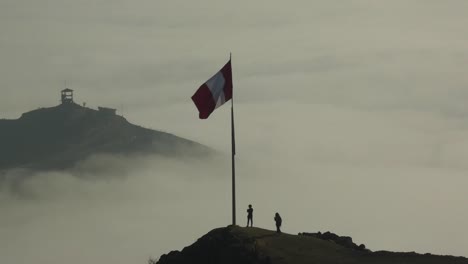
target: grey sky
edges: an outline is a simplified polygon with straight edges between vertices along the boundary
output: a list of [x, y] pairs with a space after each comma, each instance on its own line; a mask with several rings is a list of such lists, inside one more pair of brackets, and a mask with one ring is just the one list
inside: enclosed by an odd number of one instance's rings
[[[229, 107], [221, 107], [207, 121], [200, 121], [190, 98], [196, 88], [221, 68], [232, 51], [236, 112], [239, 183], [239, 221], [243, 224], [244, 208], [249, 202], [254, 205], [258, 225], [269, 228], [274, 211], [280, 211], [290, 232], [329, 230], [350, 236], [374, 249], [427, 252], [468, 256], [467, 172], [468, 142], [468, 73], [468, 29], [468, 2], [462, 0], [322, 1], [141, 1], [1, 0], [0, 8], [0, 118], [17, 118], [24, 111], [57, 104], [65, 80], [76, 93], [76, 100], [92, 107], [103, 105], [118, 108], [133, 123], [173, 133], [229, 152]], [[11, 263], [20, 256], [43, 259], [45, 264], [53, 260], [53, 247], [59, 247], [70, 256], [89, 262], [114, 263], [145, 262], [146, 257], [183, 247], [211, 228], [229, 223], [229, 163], [210, 162], [203, 173], [203, 164], [192, 164], [198, 169], [193, 178], [191, 166], [164, 161], [164, 174], [149, 177], [155, 168], [148, 161], [141, 171], [128, 169], [132, 180], [90, 182], [55, 174], [40, 175], [26, 184], [27, 192], [37, 192], [38, 201], [17, 199], [4, 194], [1, 204], [12, 216], [0, 221], [0, 230], [11, 237], [0, 236], [0, 245], [11, 245], [7, 254], [0, 249], [0, 263], [4, 257]], [[86, 256], [79, 249], [92, 251], [91, 238], [84, 235], [91, 228], [103, 230], [97, 244], [109, 246]], [[23, 214], [33, 216], [40, 209], [42, 218], [17, 225]], [[35, 250], [35, 245], [25, 245], [25, 241], [43, 241], [48, 240], [51, 246]], [[54, 235], [49, 236], [51, 219], [61, 219]], [[157, 203], [149, 193], [152, 184], [158, 184]], [[179, 231], [169, 236], [166, 227], [156, 227], [157, 221]], [[82, 232], [69, 231], [69, 225], [83, 228]], [[115, 201], [114, 187], [124, 196]], [[206, 220], [209, 209], [215, 210], [212, 217]], [[88, 198], [97, 203], [90, 210]], [[117, 222], [106, 225], [108, 217]], [[103, 164], [115, 164], [112, 158]], [[40, 187], [51, 192], [36, 191]]]

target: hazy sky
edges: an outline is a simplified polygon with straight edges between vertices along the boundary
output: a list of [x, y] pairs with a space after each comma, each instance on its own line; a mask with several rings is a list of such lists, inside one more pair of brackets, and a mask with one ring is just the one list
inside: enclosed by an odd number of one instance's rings
[[[0, 0], [0, 118], [17, 118], [25, 111], [58, 104], [60, 90], [66, 85], [75, 90], [75, 101], [94, 107], [101, 105], [115, 107], [131, 122], [195, 140], [229, 153], [229, 107], [219, 108], [208, 120], [201, 121], [190, 97], [199, 86], [221, 68], [232, 51], [238, 162], [238, 222], [244, 225], [246, 205], [253, 203], [256, 225], [273, 230], [273, 215], [277, 210], [283, 216], [285, 232], [330, 231], [349, 236], [373, 249], [426, 252], [468, 256], [468, 196], [465, 189], [468, 184], [468, 73], [468, 15], [468, 2], [463, 0], [321, 1], [202, 1], [40, 0]], [[51, 172], [38, 174], [19, 184], [20, 193], [11, 193], [4, 186], [0, 193], [0, 263], [61, 263], [146, 263], [146, 258], [184, 247], [209, 230], [230, 224], [230, 164], [227, 156], [214, 161], [182, 162], [157, 158], [94, 157], [80, 166], [90, 172], [85, 178]], [[101, 180], [90, 180], [96, 173]]]

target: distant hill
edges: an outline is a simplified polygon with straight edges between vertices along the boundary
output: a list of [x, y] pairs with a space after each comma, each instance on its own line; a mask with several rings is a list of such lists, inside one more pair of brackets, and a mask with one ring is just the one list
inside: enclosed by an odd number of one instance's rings
[[[432, 254], [401, 253], [382, 251], [372, 252], [356, 245], [338, 243], [333, 239], [327, 240], [321, 235], [315, 238], [315, 234], [293, 235], [275, 232], [258, 228], [242, 228], [235, 225], [224, 228], [215, 229], [199, 239], [193, 244], [180, 251], [173, 251], [160, 257], [158, 264], [288, 264], [409, 264], [468, 264], [468, 259], [461, 257], [430, 255]], [[341, 241], [340, 237], [331, 236]]]
[[38, 169], [66, 169], [74, 166], [77, 162], [86, 158], [93, 154], [110, 153], [128, 154], [133, 153], [148, 153], [166, 156], [196, 156], [209, 154], [211, 150], [207, 147], [195, 142], [175, 136], [171, 134], [144, 128], [130, 123], [124, 118], [115, 114], [111, 109], [102, 108], [98, 110], [83, 107], [74, 103], [68, 103], [48, 108], [43, 108], [25, 113], [17, 120], [0, 120], [0, 170], [17, 168]]

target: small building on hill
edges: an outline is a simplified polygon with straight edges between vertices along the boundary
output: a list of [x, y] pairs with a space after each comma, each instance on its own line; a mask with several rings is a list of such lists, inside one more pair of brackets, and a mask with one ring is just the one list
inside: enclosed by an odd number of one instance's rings
[[116, 115], [116, 109], [104, 107], [98, 107], [99, 112], [106, 115]]

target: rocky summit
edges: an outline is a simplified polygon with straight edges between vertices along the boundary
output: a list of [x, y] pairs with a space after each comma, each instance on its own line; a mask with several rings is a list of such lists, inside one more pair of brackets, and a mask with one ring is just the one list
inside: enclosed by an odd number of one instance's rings
[[468, 258], [448, 256], [439, 256], [430, 254], [404, 253], [382, 251], [372, 252], [363, 246], [352, 243], [352, 239], [335, 235], [329, 232], [322, 234], [303, 233], [299, 235], [282, 234], [259, 228], [243, 228], [236, 226], [215, 229], [199, 239], [193, 244], [180, 251], [173, 251], [160, 257], [159, 261], [149, 261], [160, 264], [287, 264], [373, 264], [468, 264]]

